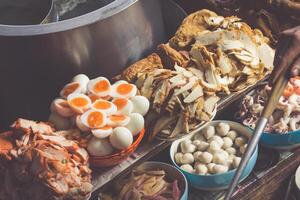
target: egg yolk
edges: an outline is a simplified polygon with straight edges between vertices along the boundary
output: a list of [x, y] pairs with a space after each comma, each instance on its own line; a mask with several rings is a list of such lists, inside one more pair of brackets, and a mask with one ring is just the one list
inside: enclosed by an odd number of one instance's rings
[[106, 80], [100, 80], [102, 81], [98, 81], [95, 85], [94, 88], [95, 92], [103, 92], [109, 90], [110, 85], [109, 84]]
[[72, 83], [67, 86], [63, 89], [63, 95], [66, 96], [67, 96], [72, 93], [81, 86], [79, 85], [81, 84], [74, 82], [76, 83]]
[[126, 118], [126, 116], [122, 115], [112, 115], [109, 117], [111, 121], [117, 122], [121, 122], [125, 120]]
[[128, 100], [124, 98], [120, 98], [116, 99], [112, 102], [117, 106], [117, 110], [120, 110], [126, 106], [128, 102]]
[[88, 115], [87, 120], [87, 122], [90, 127], [93, 128], [97, 128], [101, 126], [104, 120], [104, 117], [102, 113], [100, 112], [92, 112]]
[[106, 110], [104, 109], [108, 109], [112, 106], [111, 105], [109, 102], [105, 101], [96, 101], [93, 105], [94, 108], [99, 109]]
[[129, 93], [133, 90], [133, 85], [129, 84], [120, 84], [117, 88], [117, 93], [123, 95], [125, 95]]
[[88, 100], [84, 98], [81, 98], [77, 97], [79, 98], [74, 98], [70, 101], [70, 105], [74, 107], [78, 107], [81, 108], [79, 107], [84, 107], [88, 105]]

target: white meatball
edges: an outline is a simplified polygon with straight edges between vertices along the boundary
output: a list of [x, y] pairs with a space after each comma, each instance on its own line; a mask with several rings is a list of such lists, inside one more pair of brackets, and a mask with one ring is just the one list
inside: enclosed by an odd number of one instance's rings
[[234, 168], [238, 168], [239, 165], [241, 161], [241, 157], [236, 157], [233, 159], [233, 163], [232, 163]]
[[228, 154], [233, 155], [237, 154], [236, 153], [236, 149], [232, 147], [228, 147], [230, 148], [226, 148], [225, 150]]
[[217, 165], [214, 165], [213, 169], [213, 173], [216, 174], [224, 173], [228, 171], [228, 166], [216, 164]]
[[180, 167], [180, 168], [185, 171], [190, 173], [194, 173], [194, 171], [193, 167], [189, 164], [185, 164]]
[[225, 155], [219, 152], [218, 151], [215, 155], [214, 153], [213, 159], [213, 163], [220, 164], [224, 164], [222, 165], [226, 164], [226, 157], [224, 156]]
[[209, 153], [214, 154], [221, 149], [221, 148], [218, 142], [214, 141], [212, 141], [209, 146], [208, 151]]
[[198, 161], [199, 160], [201, 162], [206, 164], [211, 163], [212, 159], [213, 159], [213, 155], [208, 152], [203, 152], [199, 157]]
[[202, 142], [199, 140], [194, 140], [192, 143], [193, 145], [197, 146]]
[[223, 144], [222, 148], [225, 149], [226, 149], [232, 146], [233, 144], [233, 142], [231, 138], [229, 137], [224, 137], [223, 140]]
[[223, 146], [224, 142], [222, 138], [222, 137], [216, 135], [214, 136], [208, 140], [210, 141], [208, 142], [216, 141], [220, 146], [221, 148]]
[[185, 140], [181, 142], [180, 145], [182, 153], [192, 153], [196, 150], [196, 146], [192, 144], [192, 141], [190, 140]]
[[240, 151], [242, 155], [245, 153], [247, 146], [247, 144], [243, 144], [245, 145], [240, 146]]
[[235, 145], [239, 147], [240, 147], [245, 144], [247, 140], [243, 137], [237, 137], [235, 140]]
[[198, 145], [197, 146], [197, 150], [202, 151], [208, 150], [206, 149], [209, 147], [209, 143], [205, 142], [206, 141], [200, 141], [202, 142]]
[[194, 159], [196, 161], [200, 160], [199, 159], [199, 156], [203, 153], [201, 151], [197, 151], [193, 153]]
[[235, 139], [238, 135], [238, 133], [234, 130], [230, 130], [227, 135], [227, 136], [233, 140], [235, 140]]
[[207, 127], [202, 131], [204, 131], [203, 134], [207, 140], [208, 139], [209, 139], [215, 135], [215, 128], [213, 126], [209, 126]]
[[195, 167], [195, 171], [197, 174], [204, 175], [208, 172], [208, 169], [206, 165], [204, 164], [199, 163], [199, 165], [198, 163]]
[[187, 153], [183, 154], [183, 155], [180, 161], [181, 161], [182, 164], [192, 164], [194, 161], [194, 156], [190, 153]]
[[202, 135], [204, 134], [198, 133], [200, 134], [196, 134], [193, 139], [195, 140], [206, 141], [206, 138]]
[[174, 158], [176, 163], [179, 164], [183, 164], [181, 162], [182, 156], [183, 158], [183, 153], [179, 152], [175, 154]]
[[222, 123], [219, 123], [216, 127], [216, 128], [218, 135], [222, 136], [226, 136], [228, 133], [230, 129], [230, 128], [229, 124], [221, 122]]
[[213, 167], [217, 164], [214, 163], [210, 163], [207, 165], [208, 171], [208, 172], [212, 174], [214, 171]]

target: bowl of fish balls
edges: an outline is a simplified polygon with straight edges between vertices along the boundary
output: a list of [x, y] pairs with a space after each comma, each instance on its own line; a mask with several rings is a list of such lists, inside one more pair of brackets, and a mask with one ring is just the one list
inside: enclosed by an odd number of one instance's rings
[[[183, 172], [191, 186], [203, 190], [220, 190], [227, 189], [234, 176], [236, 170], [240, 163], [252, 133], [248, 128], [239, 123], [230, 121], [221, 120], [217, 120], [209, 123], [198, 132], [195, 133], [174, 141], [171, 146], [170, 151], [170, 156], [173, 164]], [[240, 183], [242, 181], [250, 174], [254, 167], [258, 156], [258, 148], [257, 146], [249, 161], [239, 181]]]

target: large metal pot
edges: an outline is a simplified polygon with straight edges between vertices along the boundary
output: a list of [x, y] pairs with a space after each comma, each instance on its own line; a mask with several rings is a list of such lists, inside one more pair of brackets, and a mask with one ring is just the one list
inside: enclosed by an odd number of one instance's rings
[[126, 66], [134, 62], [152, 51], [160, 43], [164, 42], [173, 34], [185, 15], [184, 11], [170, 0], [116, 0], [106, 6], [90, 13], [71, 19], [48, 24], [25, 26], [12, 26], [0, 25], [0, 89], [1, 93], [0, 104], [0, 125], [5, 126], [12, 122], [16, 117], [22, 117], [45, 120], [49, 113], [49, 106], [53, 98], [57, 96], [61, 87], [70, 80], [72, 76], [78, 73], [85, 73], [92, 77], [101, 75], [111, 77], [119, 73]]

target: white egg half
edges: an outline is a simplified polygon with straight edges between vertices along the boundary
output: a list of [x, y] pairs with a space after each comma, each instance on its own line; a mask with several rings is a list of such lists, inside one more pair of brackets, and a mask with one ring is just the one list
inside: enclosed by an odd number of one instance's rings
[[129, 123], [130, 119], [129, 116], [123, 115], [110, 115], [108, 118], [108, 122], [107, 122], [109, 126], [116, 127], [121, 126], [125, 126]]
[[89, 132], [90, 130], [90, 128], [84, 125], [82, 121], [81, 122], [81, 117], [79, 114], [77, 117], [76, 115], [75, 121], [77, 128], [83, 132]]
[[110, 136], [113, 132], [113, 128], [109, 126], [107, 126], [97, 129], [92, 129], [91, 131], [94, 136], [100, 139], [106, 138]]
[[66, 99], [70, 94], [77, 94], [84, 93], [86, 89], [86, 87], [79, 82], [71, 82], [73, 83], [66, 84], [60, 92], [60, 96]]
[[143, 116], [145, 116], [146, 115], [148, 111], [150, 106], [150, 102], [149, 101], [146, 97], [142, 96], [135, 96], [130, 99], [132, 101], [133, 105], [133, 111], [131, 112], [136, 113], [138, 113], [142, 115]]
[[88, 83], [87, 87], [89, 92], [99, 97], [106, 97], [106, 96], [110, 95], [111, 89], [111, 85], [108, 79], [104, 77], [98, 77], [98, 78], [90, 80]]
[[144, 128], [144, 119], [142, 115], [138, 113], [132, 113], [130, 114], [129, 115], [130, 120], [129, 122], [126, 126], [126, 128], [128, 128], [131, 132], [133, 136], [139, 135], [137, 134], [141, 132], [140, 131]]
[[115, 98], [112, 102], [115, 106], [116, 104], [117, 110], [116, 114], [128, 115], [128, 114], [132, 113], [133, 109], [133, 102], [132, 104], [131, 100], [124, 98]]
[[129, 98], [135, 96], [137, 92], [137, 88], [134, 84], [124, 83], [119, 83], [112, 85], [111, 90], [111, 94], [109, 95], [115, 98]]
[[89, 110], [82, 114], [80, 118], [82, 122], [85, 126], [90, 128], [93, 129], [101, 128], [105, 126], [106, 126], [107, 122], [107, 117], [105, 113], [101, 111], [97, 110]]
[[91, 102], [90, 98], [86, 95], [84, 94], [70, 94], [67, 98], [68, 103], [74, 112], [81, 114], [90, 108], [92, 103]]
[[53, 123], [57, 130], [66, 130], [70, 128], [71, 127], [71, 123], [69, 119], [61, 116], [55, 113], [51, 113], [49, 117], [49, 122]]
[[92, 104], [92, 108], [98, 110], [100, 110], [104, 112], [109, 115], [110, 114], [115, 114], [117, 110], [117, 106], [114, 104], [106, 100], [99, 99], [97, 100]]
[[128, 148], [133, 142], [133, 138], [132, 134], [127, 128], [123, 127], [118, 127], [114, 129], [112, 134], [110, 135], [109, 139], [113, 147], [117, 149], [122, 150]]
[[89, 142], [87, 148], [88, 152], [93, 156], [105, 156], [110, 155], [114, 152], [114, 148], [113, 147], [109, 141], [108, 139], [99, 139], [95, 137], [93, 137]]
[[59, 98], [56, 99], [55, 98], [51, 104], [50, 108], [51, 112], [57, 113], [59, 115], [63, 117], [70, 117], [75, 115], [75, 114], [69, 105], [67, 101], [67, 100]]

